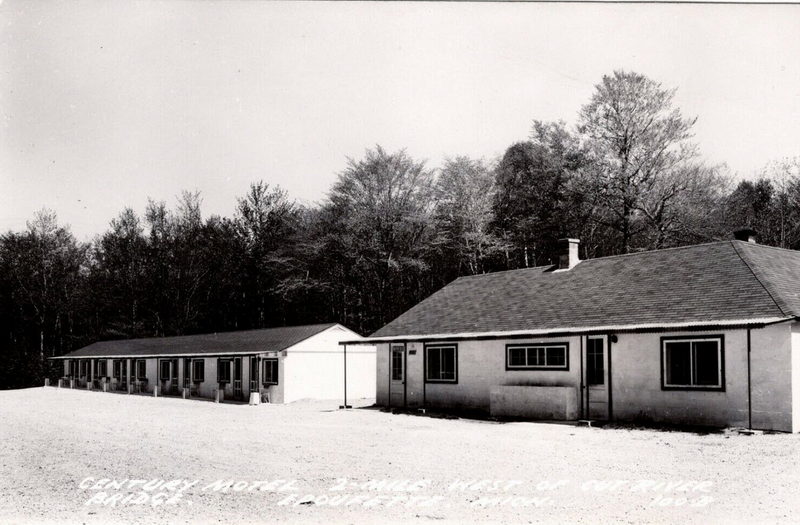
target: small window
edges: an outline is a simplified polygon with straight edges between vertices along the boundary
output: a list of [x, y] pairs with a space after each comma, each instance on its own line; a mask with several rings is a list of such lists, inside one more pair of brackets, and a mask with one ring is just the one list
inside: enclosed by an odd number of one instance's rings
[[107, 360], [103, 359], [97, 361], [96, 371], [96, 375], [99, 377], [106, 377], [107, 375]]
[[276, 385], [279, 383], [278, 370], [278, 359], [264, 359], [262, 364], [263, 368], [263, 385]]
[[588, 385], [604, 385], [604, 343], [602, 338], [589, 338], [587, 341], [587, 370], [586, 377]]
[[404, 346], [402, 345], [392, 346], [391, 355], [391, 377], [393, 381], [402, 381], [404, 376]]
[[136, 378], [139, 380], [147, 380], [146, 371], [146, 360], [136, 360]]
[[523, 344], [507, 345], [506, 350], [506, 367], [508, 370], [517, 369], [541, 369], [568, 370], [568, 343], [549, 343], [547, 344]]
[[200, 359], [201, 360], [192, 360], [192, 381], [196, 383], [204, 382], [204, 360]]
[[722, 336], [697, 338], [662, 338], [662, 387], [666, 389], [697, 389], [724, 390], [723, 357], [724, 359]]
[[119, 380], [122, 376], [121, 372], [122, 364], [121, 360], [113, 360], [112, 365], [113, 373], [113, 377]]
[[217, 369], [217, 381], [221, 383], [229, 383], [231, 380], [231, 366], [232, 362], [228, 359], [219, 359]]
[[166, 381], [170, 379], [171, 372], [170, 367], [170, 361], [162, 360], [160, 363], [160, 381]]
[[457, 345], [431, 345], [425, 347], [426, 382], [457, 382]]

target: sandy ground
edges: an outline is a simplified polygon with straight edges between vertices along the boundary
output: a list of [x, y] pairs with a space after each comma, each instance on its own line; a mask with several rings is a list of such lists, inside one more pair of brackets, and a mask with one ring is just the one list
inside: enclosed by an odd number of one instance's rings
[[[367, 408], [339, 411], [336, 401], [254, 406], [42, 388], [0, 392], [0, 523], [394, 523], [398, 522], [479, 523], [768, 523], [800, 521], [800, 435], [744, 435], [732, 433], [701, 434], [634, 429], [603, 429], [541, 423], [502, 423], [387, 413]], [[108, 487], [106, 480], [185, 480], [193, 486], [181, 490], [182, 482], [164, 485]], [[221, 479], [237, 482], [239, 490], [216, 491], [208, 485]], [[456, 480], [488, 480], [493, 483], [453, 486]]]

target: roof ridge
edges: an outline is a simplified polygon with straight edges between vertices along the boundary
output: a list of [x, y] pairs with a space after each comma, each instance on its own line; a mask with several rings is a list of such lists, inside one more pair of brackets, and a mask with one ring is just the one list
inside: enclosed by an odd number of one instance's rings
[[132, 338], [114, 339], [99, 340], [89, 344], [128, 341], [139, 341], [160, 339], [174, 339], [192, 337], [202, 337], [251, 332], [257, 332], [271, 330], [298, 328], [323, 327], [330, 328], [340, 323], [335, 322], [327, 323], [315, 323], [303, 325], [297, 325], [277, 326], [261, 328], [252, 328], [241, 330], [230, 330], [192, 334], [187, 334], [163, 336], [139, 337]]
[[739, 240], [731, 240], [730, 242], [738, 243], [742, 245], [754, 248], [764, 248], [768, 249], [794, 253], [800, 255], [800, 250], [796, 250], [791, 248], [786, 248], [775, 246]]
[[737, 255], [758, 282], [766, 292], [779, 310], [783, 315], [787, 315], [782, 305], [778, 302], [773, 294], [739, 250], [734, 239], [730, 241], [728, 241]]
[[[670, 247], [645, 250], [621, 254], [610, 255], [586, 259], [581, 259], [579, 263], [623, 257], [666, 252], [670, 251], [695, 248], [704, 246], [717, 245], [733, 242], [729, 240], [721, 240], [719, 241], [711, 241], [703, 243]], [[551, 264], [541, 265], [530, 267], [509, 269], [470, 275], [459, 276], [455, 280], [467, 279], [509, 272], [513, 272], [547, 268], [555, 266], [552, 262]], [[791, 252], [796, 250], [787, 250]]]

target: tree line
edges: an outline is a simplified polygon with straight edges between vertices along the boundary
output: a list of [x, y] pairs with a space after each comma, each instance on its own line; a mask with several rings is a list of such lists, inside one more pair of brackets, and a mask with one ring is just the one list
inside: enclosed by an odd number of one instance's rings
[[603, 77], [571, 128], [563, 122], [533, 121], [529, 137], [509, 146], [501, 157], [491, 160], [454, 156], [435, 169], [404, 151], [389, 152], [376, 145], [358, 159], [349, 159], [322, 204], [301, 206], [279, 187], [256, 181], [238, 200], [234, 217], [203, 216], [201, 194], [184, 191], [173, 207], [151, 199], [142, 215], [126, 207], [91, 243], [78, 242], [52, 211], [42, 210], [27, 224], [27, 230], [0, 235], [0, 388], [39, 385], [44, 376], [59, 374], [45, 358], [63, 354], [97, 340], [177, 335], [337, 321], [364, 334], [370, 333], [458, 276], [550, 264], [558, 259], [557, 239], [567, 237], [581, 238], [580, 256], [589, 258], [727, 239], [735, 228], [755, 228], [763, 244], [800, 249], [800, 161], [795, 157], [769, 163], [755, 178], [735, 183], [725, 167], [706, 164], [691, 136], [696, 119], [685, 117], [673, 102], [675, 91], [634, 72], [617, 71]]

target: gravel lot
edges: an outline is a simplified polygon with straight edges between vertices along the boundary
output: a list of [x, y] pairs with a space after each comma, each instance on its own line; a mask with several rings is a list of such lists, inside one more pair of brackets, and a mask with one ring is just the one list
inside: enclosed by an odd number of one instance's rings
[[[800, 516], [800, 435], [744, 435], [732, 433], [701, 434], [618, 428], [590, 428], [540, 423], [499, 423], [387, 413], [365, 407], [340, 412], [335, 401], [251, 406], [39, 388], [0, 392], [0, 523], [369, 523], [376, 522], [587, 523], [610, 522], [639, 523], [797, 523]], [[125, 480], [186, 480], [168, 485], [129, 486]], [[217, 479], [239, 483], [226, 490], [214, 490]], [[454, 485], [455, 481], [487, 480], [491, 482]], [[124, 484], [122, 488], [107, 487], [108, 478]]]

